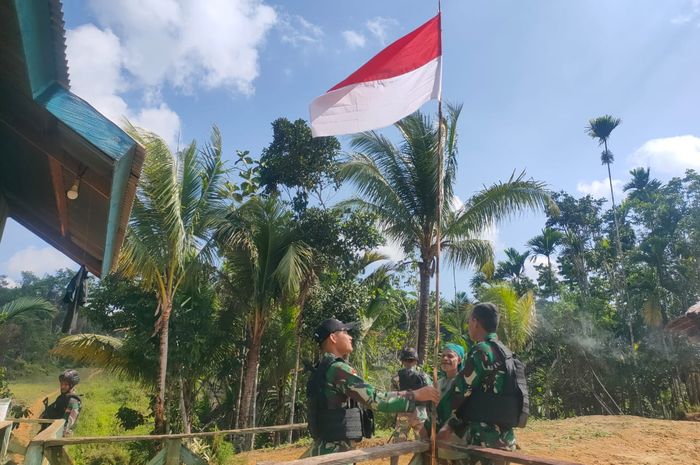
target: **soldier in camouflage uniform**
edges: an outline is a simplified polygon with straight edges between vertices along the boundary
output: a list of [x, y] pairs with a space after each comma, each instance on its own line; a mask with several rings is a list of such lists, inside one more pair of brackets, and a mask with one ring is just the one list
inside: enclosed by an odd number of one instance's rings
[[[60, 390], [60, 394], [52, 404], [48, 405], [48, 399], [44, 400], [45, 409], [39, 418], [48, 419], [61, 419], [65, 420], [63, 432], [64, 437], [70, 436], [73, 432], [76, 426], [81, 407], [81, 399], [75, 392], [75, 386], [79, 383], [80, 379], [78, 372], [74, 370], [67, 370], [59, 375]], [[49, 425], [44, 425], [43, 430]]]
[[[321, 361], [325, 358], [333, 359], [325, 374], [323, 392], [327, 402], [326, 409], [331, 410], [345, 407], [350, 399], [367, 408], [389, 413], [410, 412], [414, 410], [416, 401], [430, 401], [437, 402], [439, 398], [438, 391], [430, 385], [414, 391], [382, 391], [365, 382], [350, 365], [344, 361], [353, 350], [351, 335], [347, 332], [355, 326], [351, 324], [345, 324], [335, 319], [329, 319], [322, 322], [314, 333], [315, 340], [320, 344], [323, 355]], [[315, 456], [354, 449], [353, 441], [347, 440], [329, 442], [316, 439], [308, 452], [303, 456]]]
[[[498, 361], [494, 350], [488, 342], [497, 339], [496, 332], [499, 318], [498, 309], [493, 303], [479, 303], [473, 308], [469, 323], [469, 336], [474, 343], [465, 360], [465, 365], [454, 386], [452, 413], [438, 434], [438, 439], [459, 443], [461, 438], [462, 444], [475, 445], [512, 451], [516, 449], [516, 439], [512, 428], [502, 428], [497, 425], [459, 418], [456, 412], [475, 390], [480, 389], [486, 391], [491, 390], [496, 393], [502, 392], [506, 378], [505, 368]], [[474, 465], [489, 465], [501, 462], [473, 457], [467, 463]]]
[[[408, 440], [410, 430], [414, 431], [414, 437], [418, 437], [423, 424], [428, 418], [427, 410], [425, 405], [416, 405], [414, 412], [406, 413], [400, 413], [396, 415], [395, 428], [388, 442], [402, 442]], [[415, 376], [420, 378], [422, 386], [433, 386], [432, 379], [418, 365], [418, 357], [416, 349], [412, 348], [405, 348], [401, 352], [399, 357], [403, 366], [403, 370], [413, 372]], [[391, 390], [396, 391], [401, 391], [400, 380], [400, 376], [398, 373], [391, 379]]]

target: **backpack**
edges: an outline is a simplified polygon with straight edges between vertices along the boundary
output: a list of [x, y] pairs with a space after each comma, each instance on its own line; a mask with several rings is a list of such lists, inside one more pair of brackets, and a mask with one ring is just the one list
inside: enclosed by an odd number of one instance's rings
[[407, 368], [403, 368], [398, 371], [399, 383], [399, 388], [401, 391], [412, 390], [416, 390], [421, 388], [427, 385], [427, 384], [423, 376], [416, 370], [411, 369]]
[[457, 416], [461, 419], [469, 421], [478, 421], [493, 424], [504, 427], [525, 427], [529, 416], [529, 396], [525, 372], [525, 365], [501, 342], [497, 340], [489, 340], [488, 342], [494, 350], [497, 360], [504, 369], [506, 374], [506, 378], [502, 392], [497, 394], [491, 391], [487, 392], [480, 389], [473, 390], [471, 394], [457, 410]]

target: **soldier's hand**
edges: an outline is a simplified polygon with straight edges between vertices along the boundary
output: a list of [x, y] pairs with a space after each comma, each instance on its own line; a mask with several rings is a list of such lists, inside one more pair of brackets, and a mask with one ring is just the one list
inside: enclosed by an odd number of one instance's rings
[[437, 404], [440, 398], [440, 394], [438, 390], [434, 387], [430, 386], [425, 386], [421, 388], [414, 391], [415, 400], [421, 402], [429, 401]]
[[453, 440], [454, 433], [453, 432], [449, 425], [444, 425], [440, 430], [437, 435], [437, 440], [440, 441], [449, 441]]

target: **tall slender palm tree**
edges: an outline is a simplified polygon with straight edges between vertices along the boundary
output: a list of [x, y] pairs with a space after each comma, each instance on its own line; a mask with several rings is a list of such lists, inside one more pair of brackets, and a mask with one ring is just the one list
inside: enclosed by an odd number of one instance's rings
[[561, 245], [564, 235], [560, 231], [547, 227], [542, 230], [541, 234], [534, 237], [527, 242], [527, 245], [531, 253], [531, 261], [535, 261], [540, 256], [544, 256], [547, 261], [548, 274], [547, 277], [548, 285], [551, 291], [553, 284], [553, 272], [551, 262], [551, 256], [555, 253], [557, 248]]
[[616, 207], [613, 189], [610, 165], [614, 162], [614, 156], [608, 147], [608, 140], [613, 130], [621, 123], [621, 119], [609, 115], [605, 115], [590, 120], [586, 128], [587, 134], [598, 141], [600, 147], [601, 144], [605, 149], [601, 152], [601, 163], [607, 166], [613, 211], [613, 216], [615, 231], [618, 260], [621, 259], [622, 253]]
[[[553, 203], [540, 182], [525, 178], [525, 174], [512, 175], [508, 181], [495, 184], [478, 192], [459, 209], [451, 209], [457, 170], [457, 123], [462, 106], [447, 105], [446, 118], [441, 121], [443, 142], [438, 140], [438, 127], [429, 116], [417, 112], [395, 124], [402, 137], [401, 143], [397, 146], [386, 137], [374, 131], [360, 134], [354, 137], [351, 143], [354, 151], [340, 168], [340, 178], [351, 182], [357, 187], [360, 197], [353, 198], [345, 203], [376, 213], [387, 235], [402, 245], [406, 252], [415, 253], [419, 274], [418, 330], [418, 353], [421, 361], [425, 358], [427, 346], [430, 282], [435, 270], [438, 208], [442, 210], [441, 245], [447, 259], [460, 266], [482, 265], [493, 260], [492, 244], [481, 238], [485, 229], [494, 223], [525, 209], [540, 210]], [[437, 202], [439, 146], [444, 150], [443, 184], [444, 200], [442, 206]]]
[[153, 289], [158, 301], [156, 312], [159, 316], [155, 325], [155, 332], [160, 335], [158, 388], [155, 409], [155, 428], [158, 433], [165, 433], [165, 402], [169, 324], [175, 296], [186, 280], [195, 275], [214, 259], [213, 230], [224, 215], [224, 199], [222, 194], [225, 180], [220, 131], [214, 126], [209, 143], [202, 150], [193, 142], [179, 153], [173, 154], [163, 140], [154, 134], [129, 126], [127, 131], [145, 148], [146, 156], [126, 236], [118, 264], [118, 272], [126, 276], [140, 279], [143, 285]]
[[498, 279], [508, 279], [514, 283], [518, 281], [523, 277], [525, 270], [525, 263], [530, 254], [529, 250], [522, 253], [512, 247], [504, 249], [504, 253], [506, 256], [506, 260], [499, 262], [496, 269], [495, 276]]
[[224, 271], [230, 281], [239, 291], [237, 306], [248, 315], [248, 332], [250, 340], [247, 354], [239, 421], [239, 427], [253, 426], [255, 412], [254, 401], [257, 389], [256, 378], [263, 338], [273, 312], [296, 301], [301, 283], [309, 269], [312, 253], [306, 244], [299, 238], [298, 233], [292, 222], [292, 215], [276, 197], [266, 198], [254, 197], [227, 217], [227, 221], [216, 234], [225, 258]]

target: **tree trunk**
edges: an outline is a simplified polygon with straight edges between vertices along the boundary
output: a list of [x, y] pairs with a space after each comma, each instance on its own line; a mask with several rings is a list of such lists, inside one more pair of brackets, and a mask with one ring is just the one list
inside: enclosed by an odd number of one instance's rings
[[[290, 411], [289, 424], [294, 424], [295, 416], [295, 409], [296, 395], [298, 379], [300, 359], [301, 334], [299, 326], [297, 323], [296, 338], [296, 354], [295, 365], [291, 389], [290, 407]], [[288, 433], [288, 442], [292, 444], [293, 438], [293, 432], [291, 429]]]
[[180, 409], [183, 426], [183, 433], [187, 434], [191, 433], [191, 423], [190, 418], [188, 413], [188, 409], [186, 399], [189, 393], [185, 389], [185, 384], [182, 377], [182, 374], [179, 375], [180, 395], [180, 401], [179, 405]]
[[430, 261], [424, 260], [419, 265], [420, 286], [419, 293], [418, 312], [419, 316], [418, 321], [418, 335], [417, 350], [419, 359], [417, 364], [421, 365], [425, 359], [427, 352], [428, 320], [429, 316], [430, 280], [431, 280], [430, 265]]
[[257, 387], [257, 373], [259, 362], [264, 327], [262, 323], [260, 314], [257, 311], [251, 329], [251, 338], [250, 347], [247, 355], [246, 362], [245, 376], [243, 380], [243, 389], [238, 428], [243, 428], [252, 427], [254, 420], [254, 406]]
[[167, 370], [168, 352], [169, 319], [172, 309], [172, 302], [169, 297], [162, 304], [159, 328], [160, 336], [159, 374], [159, 380], [156, 400], [155, 413], [155, 430], [156, 434], [166, 434], [165, 407], [166, 377]]

